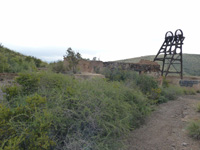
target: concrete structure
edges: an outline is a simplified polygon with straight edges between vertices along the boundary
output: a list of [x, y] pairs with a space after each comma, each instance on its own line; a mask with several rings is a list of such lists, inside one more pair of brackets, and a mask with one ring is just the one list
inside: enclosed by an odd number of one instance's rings
[[179, 79], [181, 78], [178, 76], [169, 76], [165, 78], [167, 79], [166, 80], [171, 84], [178, 85], [182, 87], [187, 87], [185, 88], [193, 89], [197, 91], [198, 89], [200, 92], [200, 77], [194, 77], [196, 76], [192, 77], [187, 76], [189, 77], [183, 77], [183, 79]]

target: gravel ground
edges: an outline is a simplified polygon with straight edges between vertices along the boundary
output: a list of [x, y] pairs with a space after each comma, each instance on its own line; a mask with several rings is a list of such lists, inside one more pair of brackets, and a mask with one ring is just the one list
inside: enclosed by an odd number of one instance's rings
[[200, 150], [200, 141], [195, 140], [188, 136], [186, 129], [187, 124], [191, 120], [195, 120], [200, 119], [200, 113], [195, 111], [195, 104], [200, 101], [200, 94], [192, 96], [183, 96], [174, 101], [170, 101], [166, 103], [159, 105], [156, 111], [153, 112], [147, 119], [145, 125], [135, 130], [129, 135], [127, 144], [130, 145], [127, 150]]

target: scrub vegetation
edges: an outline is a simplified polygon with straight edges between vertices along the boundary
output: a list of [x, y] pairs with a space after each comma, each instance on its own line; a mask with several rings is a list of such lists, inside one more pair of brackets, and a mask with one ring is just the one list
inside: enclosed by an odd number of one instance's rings
[[118, 70], [112, 71], [107, 70], [105, 79], [78, 80], [71, 76], [49, 72], [25, 73], [20, 73], [16, 79], [14, 85], [6, 86], [2, 89], [6, 94], [0, 105], [0, 145], [1, 149], [64, 149], [122, 149], [124, 146], [122, 136], [138, 127], [143, 123], [145, 118], [152, 110], [154, 104], [163, 103], [176, 97], [169, 97], [169, 94], [176, 95], [184, 94], [184, 90], [179, 88], [174, 88], [170, 91], [171, 87], [160, 88], [155, 80], [151, 77], [143, 75], [141, 76], [133, 72], [123, 71]]
[[[194, 120], [190, 121], [188, 126], [187, 127], [188, 134], [193, 138], [196, 139], [200, 140], [200, 119], [196, 120]], [[199, 114], [200, 110], [200, 102], [198, 102], [197, 104], [196, 102], [195, 109]]]
[[15, 73], [29, 71], [36, 71], [38, 67], [43, 67], [47, 66], [47, 63], [43, 62], [39, 59], [31, 56], [26, 56], [19, 53], [13, 51], [9, 49], [4, 47], [5, 46], [0, 45], [0, 73], [5, 73], [3, 72], [10, 73]]
[[[63, 72], [61, 71], [56, 71], [56, 63], [49, 67], [48, 71], [38, 72], [36, 68], [48, 65], [33, 57], [27, 57], [9, 50], [1, 46], [0, 49], [0, 72], [20, 72], [12, 84], [3, 86], [2, 90], [5, 94], [3, 99], [0, 102], [0, 149], [11, 150], [11, 149], [20, 150], [25, 150], [29, 149], [34, 150], [52, 150], [50, 149], [64, 150], [68, 149], [71, 150], [78, 149], [91, 150], [122, 149], [126, 148], [123, 138], [126, 134], [138, 127], [144, 122], [146, 116], [148, 116], [157, 104], [163, 103], [174, 99], [178, 96], [184, 94], [194, 94], [194, 91], [189, 91], [183, 88], [171, 86], [165, 81], [163, 87], [160, 87], [155, 79], [149, 76], [143, 75], [139, 75], [135, 72], [118, 70], [104, 70], [105, 79], [101, 79], [97, 78], [85, 80], [79, 79], [75, 79], [73, 75], [68, 75], [54, 72]], [[62, 71], [63, 64], [58, 64]], [[73, 66], [71, 71], [74, 71]]]

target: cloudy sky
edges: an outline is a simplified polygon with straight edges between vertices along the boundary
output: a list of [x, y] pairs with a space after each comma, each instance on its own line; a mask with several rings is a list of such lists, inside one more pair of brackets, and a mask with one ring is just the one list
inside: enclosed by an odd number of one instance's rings
[[200, 54], [200, 22], [199, 18], [200, 12], [200, 0], [0, 0], [0, 41], [4, 46], [21, 53], [37, 57], [49, 62], [50, 61], [62, 60], [63, 55], [65, 54], [68, 47], [70, 47], [77, 52], [80, 52], [84, 58], [91, 58], [96, 57], [104, 61], [109, 61], [130, 58], [147, 55], [155, 55], [163, 42], [165, 33], [169, 31], [175, 32], [176, 29], [182, 29], [185, 37], [183, 52], [186, 53]]

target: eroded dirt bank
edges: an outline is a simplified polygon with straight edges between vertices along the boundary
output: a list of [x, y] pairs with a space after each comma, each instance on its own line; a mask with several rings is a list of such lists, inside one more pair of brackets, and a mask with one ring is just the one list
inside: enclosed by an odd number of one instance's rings
[[127, 150], [200, 150], [200, 141], [195, 140], [188, 136], [186, 128], [188, 121], [200, 119], [200, 113], [196, 112], [194, 107], [197, 102], [200, 102], [200, 94], [192, 96], [183, 96], [174, 101], [170, 101], [167, 103], [161, 104], [147, 119], [146, 123], [140, 128], [135, 130], [129, 135], [128, 142], [130, 145]]

